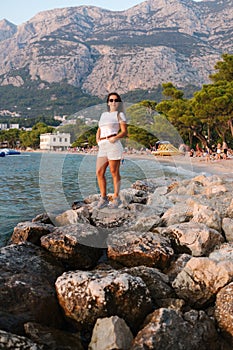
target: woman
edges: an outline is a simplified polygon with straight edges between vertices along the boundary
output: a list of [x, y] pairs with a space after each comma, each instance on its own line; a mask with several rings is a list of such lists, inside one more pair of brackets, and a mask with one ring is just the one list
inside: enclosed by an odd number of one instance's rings
[[221, 159], [221, 149], [222, 151], [221, 147], [221, 143], [218, 143], [217, 146], [216, 159], [219, 160]]
[[228, 147], [226, 142], [224, 140], [222, 145], [223, 155], [223, 159], [227, 159]]
[[[125, 114], [123, 112], [123, 104], [120, 95], [112, 91], [107, 98], [107, 107], [108, 111], [103, 113], [102, 114], [99, 121], [99, 127], [96, 134], [96, 142], [98, 143], [99, 149], [97, 157], [96, 172], [99, 187], [101, 195], [101, 197], [96, 208], [100, 209], [109, 205], [110, 208], [117, 208], [121, 203], [119, 198], [120, 184], [120, 165], [123, 149], [120, 139], [127, 135], [127, 127]], [[114, 193], [112, 202], [109, 204], [106, 191], [106, 180], [105, 173], [108, 166], [109, 166], [113, 181]]]

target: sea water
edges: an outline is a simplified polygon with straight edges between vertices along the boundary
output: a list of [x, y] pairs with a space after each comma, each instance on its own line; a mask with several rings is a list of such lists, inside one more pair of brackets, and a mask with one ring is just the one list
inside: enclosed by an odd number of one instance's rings
[[[82, 200], [88, 196], [99, 192], [97, 184], [95, 172], [96, 156], [88, 154], [55, 153], [32, 153], [34, 152], [13, 156], [7, 156], [0, 159], [0, 186], [1, 190], [0, 203], [0, 246], [4, 245], [10, 237], [15, 226], [20, 222], [30, 220], [36, 216], [45, 212], [49, 213], [61, 212], [70, 209], [74, 201]], [[150, 160], [141, 158], [126, 158], [121, 168], [121, 178], [122, 176], [121, 188], [128, 188], [137, 180], [156, 178], [161, 178], [166, 176], [170, 176], [182, 178], [196, 176], [192, 170], [180, 168], [175, 165], [168, 165], [160, 164], [154, 157]], [[111, 177], [108, 169], [107, 174], [108, 192], [111, 193], [112, 189]]]

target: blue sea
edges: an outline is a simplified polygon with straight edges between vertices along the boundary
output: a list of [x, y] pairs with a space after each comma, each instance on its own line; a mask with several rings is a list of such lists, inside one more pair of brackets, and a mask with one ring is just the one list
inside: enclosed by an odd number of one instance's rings
[[[30, 220], [36, 216], [45, 212], [50, 213], [60, 212], [70, 209], [74, 201], [81, 200], [88, 196], [99, 192], [96, 180], [95, 171], [96, 155], [84, 155], [65, 153], [32, 153], [34, 152], [13, 156], [7, 156], [0, 159], [0, 185], [1, 189], [0, 204], [0, 246], [5, 245], [17, 223]], [[153, 158], [150, 160], [141, 158], [139, 159], [126, 158], [121, 168], [122, 183], [120, 188], [129, 188], [136, 180], [169, 176], [184, 178], [195, 176], [195, 173], [191, 170], [176, 167], [175, 165], [167, 165], [161, 164]], [[107, 172], [108, 191], [112, 192], [111, 178], [109, 172]]]

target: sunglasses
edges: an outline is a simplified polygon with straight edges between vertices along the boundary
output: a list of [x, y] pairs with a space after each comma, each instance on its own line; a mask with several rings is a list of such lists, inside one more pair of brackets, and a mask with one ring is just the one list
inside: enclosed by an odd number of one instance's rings
[[109, 102], [122, 102], [118, 99], [109, 99]]

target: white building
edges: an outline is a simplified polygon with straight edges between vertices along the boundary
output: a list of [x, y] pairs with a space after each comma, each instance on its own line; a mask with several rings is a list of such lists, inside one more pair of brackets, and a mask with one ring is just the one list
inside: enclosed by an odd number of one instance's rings
[[9, 129], [19, 129], [19, 124], [10, 124], [9, 127]]
[[59, 150], [63, 151], [68, 149], [70, 146], [70, 134], [68, 133], [61, 133], [57, 132], [59, 133], [51, 133], [41, 134], [40, 137], [40, 149], [43, 150]]
[[8, 126], [6, 123], [0, 123], [0, 130], [7, 130]]
[[4, 130], [15, 129], [19, 129], [19, 124], [9, 124], [9, 125], [6, 123], [0, 123], [0, 130]]

